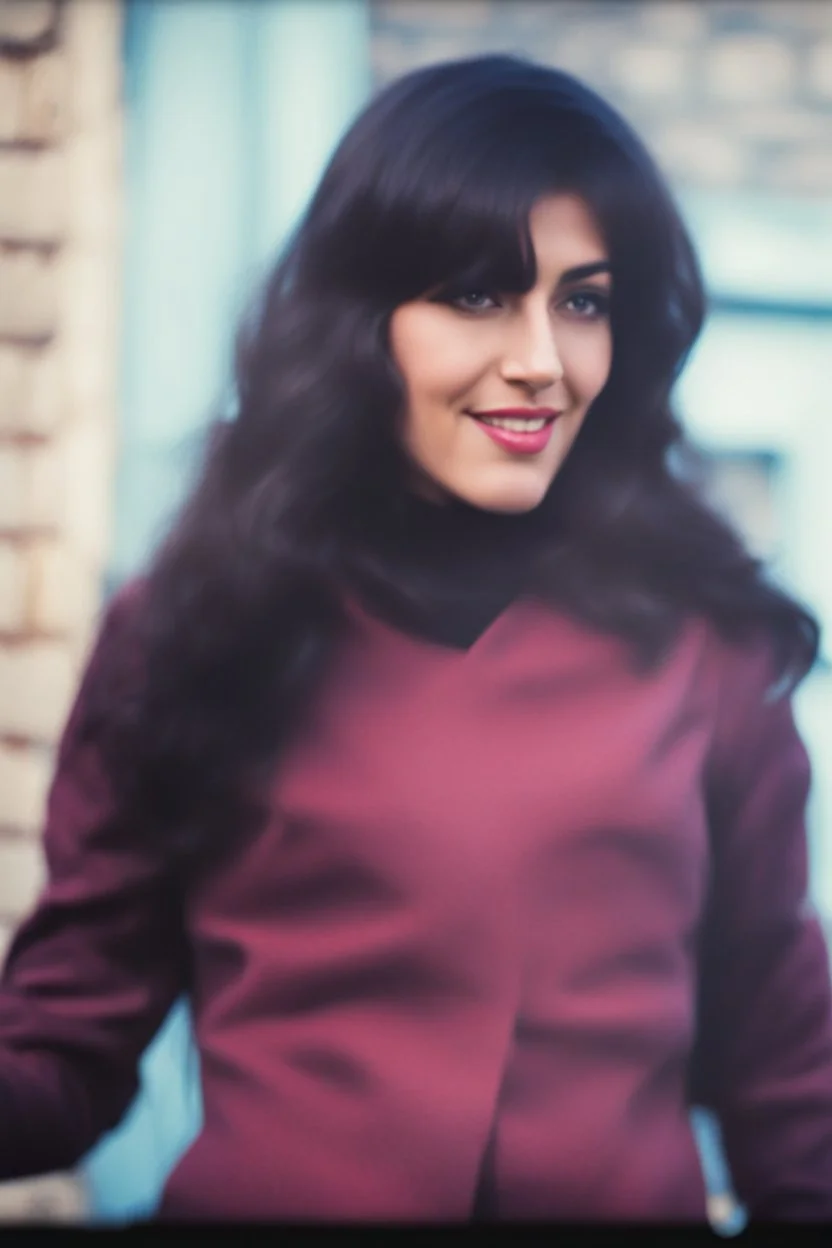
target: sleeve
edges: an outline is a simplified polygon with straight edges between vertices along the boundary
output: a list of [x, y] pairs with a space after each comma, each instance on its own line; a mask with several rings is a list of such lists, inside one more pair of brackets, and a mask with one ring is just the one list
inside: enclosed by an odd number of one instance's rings
[[138, 1059], [185, 986], [187, 961], [179, 889], [170, 870], [144, 847], [126, 812], [116, 808], [100, 751], [101, 731], [90, 711], [121, 642], [123, 620], [132, 607], [132, 595], [119, 595], [107, 613], [59, 745], [44, 827], [47, 882], [34, 911], [19, 929], [10, 948], [0, 986], [0, 1180], [68, 1168], [76, 1163], [104, 1132], [117, 1124], [138, 1088]]
[[827, 948], [820, 923], [808, 904], [808, 860], [805, 812], [810, 780], [808, 757], [795, 727], [789, 698], [770, 696], [770, 660], [762, 646], [729, 661], [722, 688], [709, 783], [712, 855], [711, 891], [702, 932], [698, 1037], [693, 1063], [692, 1100], [713, 1109], [719, 1121], [735, 1190], [752, 1220], [832, 1221], [832, 996]]

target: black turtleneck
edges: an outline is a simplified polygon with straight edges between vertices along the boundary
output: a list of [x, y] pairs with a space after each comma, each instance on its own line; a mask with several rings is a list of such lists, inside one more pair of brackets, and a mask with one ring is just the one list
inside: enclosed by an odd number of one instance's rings
[[365, 608], [394, 626], [442, 644], [466, 650], [528, 585], [530, 565], [552, 525], [541, 508], [517, 515], [482, 510], [455, 499], [435, 503], [410, 493], [400, 498], [393, 513], [386, 514], [384, 524], [373, 526], [372, 539], [363, 543], [371, 561], [349, 577]]

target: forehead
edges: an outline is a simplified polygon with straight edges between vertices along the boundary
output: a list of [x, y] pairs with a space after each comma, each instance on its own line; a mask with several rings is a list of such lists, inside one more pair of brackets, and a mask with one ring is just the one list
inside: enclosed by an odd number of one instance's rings
[[537, 264], [540, 269], [572, 267], [581, 264], [609, 259], [608, 250], [599, 225], [589, 205], [578, 196], [570, 193], [560, 193], [544, 196], [535, 202], [529, 216], [529, 230]]

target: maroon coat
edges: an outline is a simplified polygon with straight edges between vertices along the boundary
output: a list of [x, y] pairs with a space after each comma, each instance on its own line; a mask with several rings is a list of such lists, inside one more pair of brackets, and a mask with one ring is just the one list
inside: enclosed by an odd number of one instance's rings
[[[543, 606], [521, 601], [508, 608], [467, 652], [414, 639], [358, 612], [335, 669], [274, 780], [271, 818], [228, 864], [182, 891], [113, 800], [96, 745], [79, 741], [80, 710], [98, 669], [94, 658], [62, 743], [46, 824], [49, 885], [12, 948], [0, 997], [0, 1175], [7, 1177], [69, 1165], [116, 1121], [135, 1090], [137, 1059], [179, 993], [191, 982], [204, 1094], [204, 1128], [167, 1183], [162, 1213], [192, 1218], [466, 1219], [482, 1172], [499, 1218], [703, 1219], [706, 1197], [687, 1111], [689, 1095], [719, 1111], [738, 1193], [757, 1216], [832, 1218], [832, 1017], [828, 961], [819, 926], [805, 909], [807, 761], [786, 700], [767, 700], [764, 650], [729, 650], [704, 623], [691, 622], [668, 659], [647, 677], [632, 672], [623, 643], [577, 626]], [[116, 644], [127, 597], [111, 613], [97, 651]]]

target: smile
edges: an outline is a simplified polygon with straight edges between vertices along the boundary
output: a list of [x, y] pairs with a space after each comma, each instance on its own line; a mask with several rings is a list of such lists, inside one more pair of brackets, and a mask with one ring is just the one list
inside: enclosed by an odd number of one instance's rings
[[518, 432], [535, 432], [544, 428], [547, 423], [547, 418], [524, 419], [504, 417], [483, 417], [476, 418], [484, 423], [496, 428], [506, 429]]
[[479, 425], [484, 433], [503, 449], [513, 453], [526, 454], [539, 454], [549, 442], [555, 421], [560, 413], [550, 409], [538, 409], [533, 411], [505, 410], [497, 412], [474, 412], [468, 413]]

